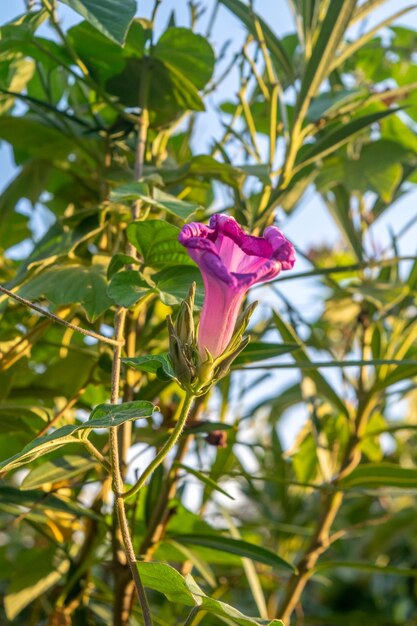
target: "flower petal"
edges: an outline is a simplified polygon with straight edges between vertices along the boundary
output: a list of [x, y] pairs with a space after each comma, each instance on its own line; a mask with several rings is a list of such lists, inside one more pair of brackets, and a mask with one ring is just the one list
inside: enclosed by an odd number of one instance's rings
[[280, 262], [283, 270], [293, 269], [292, 268], [295, 262], [295, 250], [292, 244], [285, 237], [281, 230], [274, 226], [268, 226], [264, 232], [264, 237], [272, 247], [272, 258]]
[[263, 238], [249, 235], [241, 228], [234, 218], [231, 217], [224, 214], [216, 214], [211, 217], [210, 222], [210, 228], [218, 233], [226, 236], [236, 243], [245, 254], [267, 258], [271, 258], [272, 250], [270, 243]]
[[233, 274], [241, 288], [247, 289], [257, 283], [261, 283], [275, 278], [280, 272], [282, 268], [281, 262], [273, 259], [271, 260], [266, 260], [259, 266], [255, 272], [242, 274], [234, 273]]
[[207, 239], [213, 241], [216, 237], [216, 233], [213, 229], [206, 225], [198, 222], [192, 222], [183, 226], [178, 237], [179, 242], [187, 248], [190, 240], [197, 238], [203, 240]]

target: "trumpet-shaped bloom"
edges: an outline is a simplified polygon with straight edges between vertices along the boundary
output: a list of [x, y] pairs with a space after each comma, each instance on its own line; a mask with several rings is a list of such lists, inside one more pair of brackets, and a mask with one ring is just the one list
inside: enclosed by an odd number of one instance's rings
[[255, 284], [264, 282], [274, 278], [283, 270], [291, 269], [295, 261], [295, 252], [292, 245], [275, 225], [267, 227], [262, 237], [255, 237], [244, 232], [235, 219], [223, 214], [218, 214], [211, 217], [209, 225], [194, 222], [183, 226], [179, 236], [180, 243], [187, 248], [189, 254], [199, 267], [204, 281], [205, 295], [198, 333], [198, 345], [200, 354], [204, 358], [207, 349], [214, 358], [224, 352], [232, 337], [244, 297], [250, 287]]

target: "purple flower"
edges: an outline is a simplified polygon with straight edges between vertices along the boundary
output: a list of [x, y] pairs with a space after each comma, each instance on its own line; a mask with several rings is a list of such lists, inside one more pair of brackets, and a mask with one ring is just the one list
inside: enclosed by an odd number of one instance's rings
[[283, 270], [291, 269], [295, 261], [295, 252], [292, 245], [277, 227], [271, 226], [265, 229], [263, 237], [257, 237], [246, 234], [234, 218], [220, 213], [211, 217], [209, 226], [196, 222], [185, 225], [179, 234], [179, 242], [187, 248], [189, 254], [199, 267], [202, 274], [205, 288], [205, 296], [198, 333], [198, 344], [200, 355], [204, 358], [207, 349], [214, 359], [223, 353], [232, 337], [239, 312], [245, 295], [251, 286], [274, 278]]

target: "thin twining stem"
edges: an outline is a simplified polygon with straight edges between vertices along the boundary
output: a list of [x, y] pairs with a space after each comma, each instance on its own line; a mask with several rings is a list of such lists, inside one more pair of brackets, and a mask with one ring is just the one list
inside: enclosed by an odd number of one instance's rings
[[[110, 453], [113, 489], [118, 520], [126, 556], [135, 586], [142, 611], [145, 626], [153, 626], [152, 618], [145, 591], [139, 573], [136, 562], [136, 557], [129, 528], [124, 501], [122, 496], [123, 488], [123, 477], [121, 472], [120, 463], [118, 437], [118, 431], [120, 427], [110, 428]], [[111, 404], [117, 404], [119, 399], [121, 358], [121, 343], [114, 348], [112, 373], [111, 394]], [[124, 333], [126, 313], [126, 309], [120, 307], [116, 313], [115, 322], [115, 330], [116, 338], [121, 340]]]
[[144, 471], [134, 486], [123, 494], [123, 498], [128, 498], [138, 493], [142, 486], [143, 486], [147, 479], [164, 460], [169, 453], [176, 444], [181, 435], [187, 420], [190, 408], [194, 398], [192, 394], [187, 393], [184, 398], [179, 417], [173, 430], [169, 438], [152, 461]]
[[16, 301], [24, 305], [42, 315], [54, 321], [86, 336], [88, 336], [113, 346], [120, 346], [124, 344], [124, 339], [113, 339], [92, 331], [86, 329], [71, 323], [24, 298], [16, 294], [0, 285], [0, 291]]

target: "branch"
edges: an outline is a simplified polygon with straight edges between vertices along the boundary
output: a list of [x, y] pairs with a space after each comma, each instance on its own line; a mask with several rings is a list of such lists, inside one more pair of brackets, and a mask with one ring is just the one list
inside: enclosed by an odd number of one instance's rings
[[[136, 563], [136, 558], [130, 533], [126, 513], [125, 504], [122, 496], [124, 485], [120, 465], [118, 438], [118, 431], [120, 427], [115, 427], [110, 429], [110, 446], [113, 487], [118, 520], [126, 556], [135, 586], [142, 611], [144, 622], [144, 626], [153, 626], [151, 615], [144, 588], [140, 578]], [[119, 345], [114, 349], [113, 358], [111, 393], [111, 404], [117, 404], [119, 399], [121, 357], [121, 342]], [[120, 307], [116, 313], [115, 324], [116, 337], [120, 342], [122, 341], [124, 330], [126, 314], [126, 309]]]
[[88, 336], [113, 346], [124, 346], [124, 339], [122, 338], [119, 340], [106, 337], [105, 336], [83, 328], [71, 323], [60, 317], [16, 294], [0, 285], [0, 291], [9, 297], [42, 315], [52, 320], [86, 336]]
[[147, 479], [164, 460], [169, 453], [176, 444], [181, 435], [188, 417], [189, 411], [194, 398], [195, 397], [188, 392], [184, 398], [179, 417], [175, 426], [169, 438], [152, 461], [143, 472], [139, 479], [134, 486], [123, 494], [123, 498], [128, 498], [134, 495], [139, 491], [146, 481]]
[[279, 617], [286, 623], [290, 621], [291, 616], [299, 601], [306, 585], [311, 576], [315, 573], [314, 568], [319, 558], [335, 540], [330, 534], [333, 523], [344, 501], [344, 492], [338, 488], [339, 481], [354, 470], [359, 465], [361, 458], [361, 436], [374, 407], [374, 400], [371, 396], [358, 405], [357, 415], [355, 422], [355, 429], [349, 439], [339, 473], [333, 484], [335, 490], [325, 495], [323, 501], [320, 516], [314, 536], [297, 565], [297, 573], [291, 576], [279, 611]]

